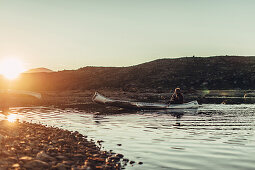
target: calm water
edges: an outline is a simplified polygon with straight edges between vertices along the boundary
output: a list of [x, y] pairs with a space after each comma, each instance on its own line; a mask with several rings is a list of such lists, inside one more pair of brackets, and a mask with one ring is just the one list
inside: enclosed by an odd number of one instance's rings
[[[134, 166], [128, 165], [125, 169], [222, 169], [255, 169], [255, 105], [203, 105], [196, 111], [187, 111], [182, 117], [177, 118], [174, 113], [168, 112], [139, 112], [134, 114], [102, 115], [98, 115], [72, 109], [63, 109], [41, 107], [25, 108], [12, 108], [10, 112], [17, 113], [21, 120], [37, 122], [74, 131], [78, 131], [83, 134], [94, 140], [104, 140], [102, 144], [105, 149], [124, 154], [126, 158], [137, 162]], [[143, 162], [143, 165], [137, 165], [139, 161]]]

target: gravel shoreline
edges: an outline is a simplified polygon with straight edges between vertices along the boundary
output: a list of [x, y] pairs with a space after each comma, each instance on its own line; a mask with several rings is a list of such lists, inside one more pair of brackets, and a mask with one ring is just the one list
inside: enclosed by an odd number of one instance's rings
[[87, 140], [87, 137], [77, 132], [72, 132], [54, 127], [47, 127], [43, 125], [24, 122], [11, 122], [4, 120], [0, 122], [0, 170], [9, 169], [54, 169], [58, 170], [73, 169], [87, 169], [85, 170], [94, 169], [122, 169], [121, 160], [125, 163], [122, 154], [116, 154], [102, 150], [92, 141]]

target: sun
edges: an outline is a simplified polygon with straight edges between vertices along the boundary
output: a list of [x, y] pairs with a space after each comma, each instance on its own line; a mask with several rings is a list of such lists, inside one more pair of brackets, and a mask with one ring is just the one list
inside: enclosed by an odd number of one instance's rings
[[6, 78], [10, 80], [12, 80], [16, 78], [20, 75], [20, 73], [24, 72], [25, 70], [23, 62], [16, 58], [7, 58], [0, 61], [0, 74], [4, 76]]

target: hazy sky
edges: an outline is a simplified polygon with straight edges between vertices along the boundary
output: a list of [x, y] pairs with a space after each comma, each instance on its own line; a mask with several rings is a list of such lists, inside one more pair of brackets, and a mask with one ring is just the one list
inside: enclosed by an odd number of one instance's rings
[[67, 69], [74, 69], [88, 65], [103, 66], [124, 66], [133, 65], [160, 58], [188, 56], [235, 55], [255, 55], [255, 0], [113, 0], [0, 0], [0, 58], [7, 56], [19, 58], [26, 63], [28, 68], [39, 67], [45, 67], [56, 70]]

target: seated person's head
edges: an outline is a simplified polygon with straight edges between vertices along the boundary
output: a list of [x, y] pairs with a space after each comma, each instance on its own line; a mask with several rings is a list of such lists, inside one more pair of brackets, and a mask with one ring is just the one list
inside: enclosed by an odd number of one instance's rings
[[175, 91], [176, 94], [181, 93], [181, 92], [180, 88], [176, 88]]

